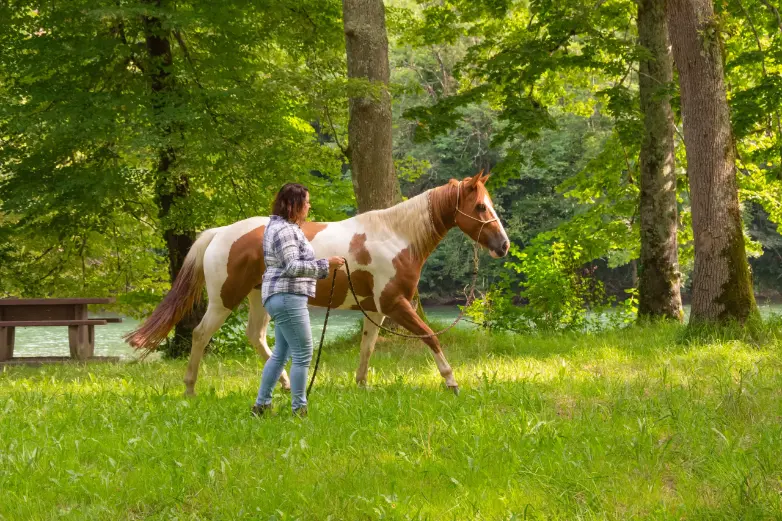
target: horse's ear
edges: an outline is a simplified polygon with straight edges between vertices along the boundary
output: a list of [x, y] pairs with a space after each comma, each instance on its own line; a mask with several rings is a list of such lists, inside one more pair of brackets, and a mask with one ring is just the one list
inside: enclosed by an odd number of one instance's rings
[[480, 182], [485, 184], [491, 176], [491, 173], [489, 172], [484, 175], [482, 175], [483, 173], [483, 169], [481, 172], [481, 175]]
[[468, 188], [473, 187], [482, 181], [483, 171], [482, 169], [479, 173], [472, 177], [469, 177], [464, 180], [464, 185]]

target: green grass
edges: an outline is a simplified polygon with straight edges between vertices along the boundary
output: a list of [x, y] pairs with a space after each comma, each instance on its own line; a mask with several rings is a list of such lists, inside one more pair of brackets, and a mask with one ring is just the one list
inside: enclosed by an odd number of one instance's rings
[[458, 330], [443, 337], [447, 355], [463, 390], [457, 398], [445, 390], [429, 353], [418, 342], [381, 341], [372, 360], [369, 389], [357, 388], [353, 382], [359, 348], [341, 343], [325, 351], [306, 420], [290, 417], [288, 395], [275, 395], [275, 416], [259, 420], [249, 416], [262, 365], [255, 358], [229, 359], [206, 356], [194, 400], [182, 398], [184, 361], [7, 369], [0, 375], [0, 520], [180, 519], [195, 520], [278, 519], [782, 519], [782, 346], [775, 340], [757, 346], [735, 341], [683, 342], [680, 327], [652, 326], [591, 336], [521, 337]]

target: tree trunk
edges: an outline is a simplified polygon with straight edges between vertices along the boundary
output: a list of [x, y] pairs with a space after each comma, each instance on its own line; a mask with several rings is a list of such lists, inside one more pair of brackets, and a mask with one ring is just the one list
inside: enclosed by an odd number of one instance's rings
[[388, 86], [390, 75], [384, 5], [382, 0], [343, 0], [343, 17], [347, 56], [348, 78], [369, 80], [378, 90], [360, 97], [350, 97], [348, 136], [349, 140], [348, 154], [351, 164], [352, 178], [359, 212], [389, 207], [401, 201], [401, 194], [393, 165], [392, 150], [392, 123], [391, 102]]
[[[195, 232], [191, 230], [181, 230], [168, 221], [172, 208], [188, 197], [189, 189], [187, 177], [171, 169], [176, 160], [176, 151], [170, 140], [177, 124], [164, 119], [163, 113], [166, 105], [170, 100], [175, 87], [174, 78], [171, 74], [171, 68], [173, 61], [170, 42], [170, 30], [163, 27], [160, 18], [152, 16], [143, 16], [142, 18], [149, 63], [147, 70], [152, 94], [152, 101], [161, 142], [156, 169], [156, 192], [159, 218], [164, 227], [163, 233], [168, 251], [170, 281], [173, 283], [195, 238]], [[197, 306], [190, 315], [186, 317], [176, 325], [174, 338], [165, 349], [166, 355], [172, 357], [183, 357], [189, 353], [192, 339], [192, 331], [203, 316], [203, 309]], [[154, 0], [148, 3], [155, 7], [160, 7], [160, 0]]]
[[756, 309], [745, 248], [737, 185], [734, 144], [726, 95], [719, 27], [714, 14], [711, 0], [668, 0], [668, 20], [674, 58], [679, 74], [684, 135], [688, 164], [695, 245], [695, 264], [693, 278], [691, 323], [736, 320], [743, 323]]
[[674, 154], [674, 121], [667, 90], [672, 80], [672, 61], [665, 18], [665, 0], [639, 0], [637, 25], [640, 45], [648, 51], [648, 56], [639, 62], [639, 84], [641, 108], [644, 124], [644, 136], [640, 152], [640, 236], [641, 240], [638, 319], [642, 320], [653, 318], [663, 318], [681, 321], [683, 316], [681, 300], [678, 261], [676, 181]]

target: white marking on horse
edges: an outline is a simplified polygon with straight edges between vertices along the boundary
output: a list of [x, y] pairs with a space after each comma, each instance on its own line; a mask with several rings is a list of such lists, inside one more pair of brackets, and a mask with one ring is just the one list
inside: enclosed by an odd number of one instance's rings
[[270, 217], [252, 217], [221, 228], [205, 251], [203, 263], [207, 290], [210, 301], [222, 300], [220, 296], [222, 288], [228, 277], [227, 267], [229, 255], [233, 244], [246, 234], [262, 226], [268, 225]]
[[[493, 206], [493, 205], [488, 193], [484, 197], [483, 204], [488, 208], [491, 218], [497, 219], [495, 221], [499, 226], [502, 234], [506, 241], [509, 241], [507, 234], [501, 221]], [[490, 251], [490, 255], [494, 258], [500, 258], [494, 251]]]

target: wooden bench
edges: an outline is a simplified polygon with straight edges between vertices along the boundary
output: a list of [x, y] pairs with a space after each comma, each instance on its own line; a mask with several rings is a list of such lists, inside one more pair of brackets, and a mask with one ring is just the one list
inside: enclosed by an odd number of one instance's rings
[[122, 318], [88, 318], [88, 304], [109, 304], [115, 302], [115, 298], [66, 298], [64, 299], [0, 299], [0, 362], [11, 360], [13, 356], [16, 327], [61, 326], [68, 326], [70, 357], [77, 360], [86, 360], [94, 356], [94, 326], [110, 323], [122, 322]]

